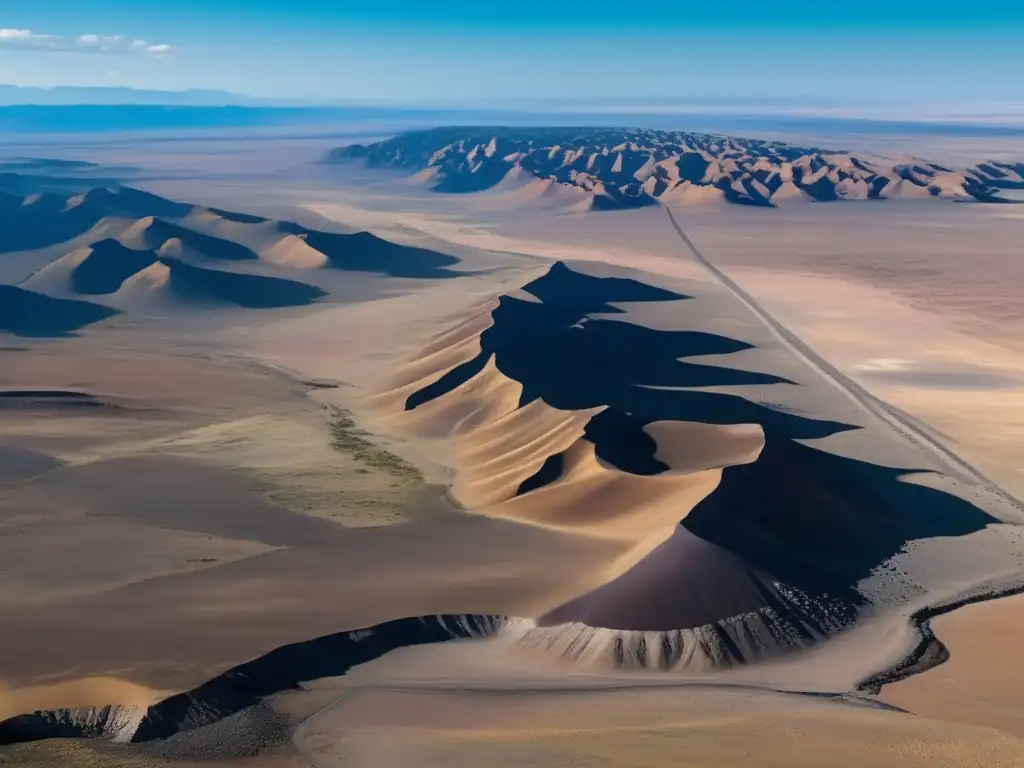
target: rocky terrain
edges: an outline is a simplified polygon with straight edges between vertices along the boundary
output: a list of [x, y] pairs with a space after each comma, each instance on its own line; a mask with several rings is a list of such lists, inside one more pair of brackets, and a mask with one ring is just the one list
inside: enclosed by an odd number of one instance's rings
[[497, 188], [514, 188], [537, 182], [578, 188], [584, 207], [599, 209], [638, 207], [662, 201], [673, 203], [721, 202], [770, 207], [796, 203], [905, 198], [935, 198], [954, 201], [1010, 202], [1000, 197], [1000, 190], [1024, 190], [1024, 163], [984, 162], [971, 167], [956, 169], [914, 158], [894, 159], [785, 144], [780, 142], [673, 131], [582, 128], [447, 127], [409, 133], [367, 145], [356, 144], [332, 150], [324, 162], [337, 163], [364, 160], [369, 167], [425, 172], [435, 192], [476, 192]]

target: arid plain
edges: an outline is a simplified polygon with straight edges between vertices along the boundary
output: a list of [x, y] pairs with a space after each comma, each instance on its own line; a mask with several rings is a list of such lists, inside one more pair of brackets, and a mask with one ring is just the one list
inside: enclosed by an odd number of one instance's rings
[[759, 209], [700, 199], [620, 211], [581, 211], [577, 193], [522, 183], [466, 194], [439, 194], [408, 173], [317, 163], [338, 140], [263, 138], [78, 142], [10, 150], [97, 164], [43, 165], [5, 175], [0, 260], [0, 612], [0, 765], [248, 766], [443, 765], [1017, 766], [1024, 757], [1024, 681], [1015, 663], [1024, 579], [1024, 473], [1024, 271], [1021, 206], [924, 200], [854, 201]]

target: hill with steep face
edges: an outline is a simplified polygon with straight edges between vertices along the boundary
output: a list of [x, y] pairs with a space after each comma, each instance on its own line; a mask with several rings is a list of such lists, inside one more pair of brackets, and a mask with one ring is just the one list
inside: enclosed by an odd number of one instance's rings
[[408, 133], [368, 145], [352, 145], [330, 151], [324, 163], [340, 163], [363, 159], [369, 167], [428, 172], [434, 191], [451, 193], [480, 192], [523, 177], [546, 180], [585, 192], [593, 209], [639, 207], [660, 201], [683, 203], [716, 201], [770, 207], [805, 201], [816, 202], [914, 197], [962, 201], [1007, 202], [998, 196], [1001, 189], [1024, 189], [1024, 163], [984, 162], [969, 168], [955, 169], [913, 158], [902, 161], [761, 140], [674, 131], [591, 128], [527, 128], [449, 127]]
[[[393, 243], [368, 232], [345, 233], [316, 230], [291, 222], [189, 204], [119, 185], [68, 193], [32, 187], [32, 177], [26, 177], [27, 196], [0, 190], [0, 286], [9, 298], [0, 318], [0, 330], [22, 335], [66, 334], [120, 313], [173, 316], [195, 307], [243, 307], [253, 309], [302, 306], [330, 297], [350, 283], [330, 273], [363, 273], [363, 279], [405, 278], [415, 280], [447, 279], [458, 275], [459, 258], [431, 250]], [[31, 316], [43, 312], [55, 316], [45, 323]]]
[[409, 278], [443, 278], [458, 274], [450, 269], [460, 261], [452, 256], [422, 248], [394, 244], [368, 232], [342, 233], [314, 230], [295, 223], [178, 202], [122, 185], [70, 195], [48, 192], [22, 195], [0, 192], [0, 257], [7, 253], [66, 248], [65, 253], [112, 239], [131, 251], [156, 251], [160, 257], [183, 258], [211, 262], [261, 263], [307, 269], [327, 268]]
[[24, 337], [59, 337], [69, 335], [85, 327], [118, 314], [113, 308], [85, 301], [53, 298], [44, 294], [14, 286], [0, 284], [0, 331]]

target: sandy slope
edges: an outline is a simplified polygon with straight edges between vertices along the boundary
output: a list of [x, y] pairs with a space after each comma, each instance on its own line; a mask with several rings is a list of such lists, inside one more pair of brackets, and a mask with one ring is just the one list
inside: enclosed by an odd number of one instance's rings
[[[775, 210], [771, 227], [755, 212], [731, 210], [728, 217], [702, 213], [694, 222], [703, 247], [775, 313], [846, 373], [911, 416], [931, 425], [934, 433], [1011, 488], [1014, 482], [1016, 390], [1005, 383], [1017, 378], [1018, 362], [1004, 354], [1016, 337], [1015, 302], [1006, 227], [990, 227], [978, 211], [958, 208], [948, 213], [951, 226], [940, 226], [919, 209], [888, 209], [885, 215], [848, 208], [841, 214], [813, 224], [796, 211], [791, 217]], [[394, 209], [385, 213], [361, 211], [359, 202], [337, 191], [346, 202], [316, 202], [317, 211], [353, 223], [365, 220], [381, 227], [396, 220], [454, 242], [575, 259], [596, 258], [661, 273], [698, 277], [691, 266], [679, 261], [679, 242], [665, 226], [661, 210], [569, 218], [533, 214], [528, 222], [475, 212], [473, 226], [437, 201], [425, 202], [413, 197], [388, 201]], [[411, 441], [410, 453], [455, 461], [441, 445]], [[918, 541], [919, 556], [946, 558], [952, 550]], [[865, 650], [883, 634], [869, 631], [853, 655], [863, 659]], [[913, 639], [886, 632], [895, 655]], [[745, 262], [771, 266], [776, 274], [760, 270], [735, 270]], [[862, 289], [864, 280], [885, 284], [887, 294]], [[451, 361], [464, 362], [473, 352], [465, 347]], [[978, 557], [988, 545], [977, 537]], [[845, 233], [843, 237], [824, 237], [824, 231]], [[377, 201], [365, 198], [361, 203], [372, 207]], [[973, 337], [951, 331], [951, 324]], [[461, 206], [473, 206], [472, 200], [459, 200]], [[472, 469], [468, 469], [464, 481], [468, 487]]]
[[775, 766], [917, 767], [979, 765], [1013, 767], [1024, 749], [1024, 742], [995, 731], [804, 698], [741, 690], [711, 689], [567, 691], [522, 690], [513, 685], [474, 692], [360, 688], [302, 733], [302, 743], [319, 767], [332, 768], [336, 766], [479, 765], [509, 766], [570, 763], [609, 766], [696, 766], [717, 765], [756, 768]]
[[101, 702], [118, 702], [128, 706], [146, 707], [166, 696], [168, 692], [150, 689], [114, 678], [79, 678], [64, 683], [46, 684], [9, 691], [0, 688], [0, 720], [27, 712], [58, 707], [82, 707], [95, 706]]
[[[521, 257], [482, 254], [462, 266], [501, 268], [450, 280], [443, 265], [428, 263], [427, 276], [388, 283], [384, 298], [303, 308], [262, 321], [257, 312], [235, 325], [219, 310], [200, 347], [178, 339], [171, 324], [44, 346], [3, 348], [2, 388], [78, 391], [99, 405], [7, 403], [3, 442], [19, 469], [0, 491], [0, 522], [22, 545], [0, 562], [18, 620], [0, 637], [8, 702], [87, 703], [102, 691], [181, 690], [279, 646], [411, 614], [493, 611], [527, 618], [489, 647], [501, 669], [524, 677], [495, 694], [431, 690], [437, 717], [420, 690], [364, 690], [326, 711], [319, 755], [380, 761], [446, 758], [517, 762], [580, 759], [623, 765], [758, 757], [788, 765], [825, 755], [835, 764], [1012, 764], [1022, 746], [1007, 735], [806, 698], [775, 697], [773, 687], [845, 694], [870, 674], [900, 662], [918, 640], [905, 618], [919, 607], [1019, 576], [1024, 541], [997, 498], [941, 474], [942, 467], [819, 379], [722, 290], [682, 262], [652, 228], [634, 242], [612, 241], [603, 258], [671, 273], [671, 277], [583, 262], [549, 269]], [[332, 449], [325, 406], [346, 406], [381, 444], [445, 483], [464, 510], [453, 509], [432, 489]], [[621, 681], [622, 667], [671, 666], [667, 675], [635, 670], [630, 686], [696, 676], [715, 690], [523, 693], [521, 680], [532, 675], [551, 687], [603, 675]], [[210, 212], [183, 218], [212, 238], [230, 235], [264, 260], [253, 229], [267, 226]], [[436, 690], [446, 678], [479, 683], [463, 647], [448, 655], [411, 656]], [[538, 254], [564, 251], [581, 260], [626, 219], [617, 219], [567, 243], [536, 241]], [[970, 719], [950, 707], [934, 714], [999, 726], [1014, 701], [992, 686], [990, 708]], [[310, 245], [283, 239], [279, 262], [303, 267]], [[922, 676], [916, 707], [936, 700], [939, 668]], [[513, 235], [477, 230], [469, 240], [513, 247]], [[276, 366], [273, 371], [217, 358], [240, 351]], [[79, 647], [73, 670], [65, 666], [69, 630]], [[166, 273], [129, 279], [160, 286]], [[49, 563], [74, 563], [73, 578]], [[399, 258], [384, 281], [410, 266]], [[739, 694], [721, 683], [757, 686]], [[112, 677], [114, 689], [89, 686]], [[1004, 612], [979, 621], [994, 627]], [[315, 379], [337, 390], [302, 385]]]
[[[85, 295], [103, 307], [126, 311], [135, 316], [166, 317], [189, 315], [197, 305], [209, 308], [221, 305], [258, 309], [304, 306], [322, 299], [341, 301], [370, 296], [382, 286], [370, 286], [375, 275], [415, 280], [454, 278], [459, 258], [426, 248], [395, 244], [364, 231], [348, 232], [314, 229], [291, 222], [178, 202], [128, 187], [96, 188], [70, 197], [52, 193], [21, 197], [5, 194], [0, 201], [6, 234], [0, 240], [0, 277], [51, 299], [73, 300]], [[59, 311], [70, 316], [76, 307], [64, 304]], [[33, 331], [4, 323], [19, 334]], [[355, 278], [338, 274], [356, 272]]]
[[987, 726], [1024, 737], [1024, 693], [1011, 661], [1017, 652], [1024, 624], [1024, 598], [1018, 595], [965, 607], [932, 620], [931, 629], [949, 650], [950, 659], [940, 666], [923, 674], [884, 687], [881, 694], [882, 700], [926, 717]]
[[731, 267], [729, 272], [838, 367], [877, 395], [928, 425], [934, 433], [1018, 495], [1024, 493], [1024, 475], [1016, 459], [1024, 441], [1024, 355], [949, 327], [945, 319], [909, 305], [892, 291], [807, 272], [775, 272], [749, 267]]
[[[798, 486], [838, 473], [871, 472], [874, 500], [858, 501], [845, 482], [815, 492], [816, 505], [867, 504], [861, 514], [874, 514], [888, 492], [884, 475], [859, 460], [942, 471], [944, 464], [899, 436], [889, 423], [827, 384], [744, 316], [729, 309], [720, 292], [693, 282], [678, 294], [632, 297], [619, 271], [557, 265], [515, 293], [473, 310], [436, 336], [394, 381], [394, 388], [374, 401], [389, 423], [431, 442], [457, 471], [453, 490], [458, 500], [483, 515], [620, 543], [620, 554], [604, 573], [607, 583], [544, 616], [541, 623], [597, 621], [597, 626], [623, 631], [623, 642], [640, 642], [639, 630], [673, 630], [682, 650], [668, 663], [704, 668], [724, 664], [734, 651], [701, 646], [702, 625], [763, 610], [766, 599], [774, 612], [788, 613], [788, 592], [772, 593], [784, 568], [737, 528], [717, 528], [733, 514], [731, 504], [768, 503], [779, 516], [809, 503], [798, 490], [789, 500], [767, 501], [791, 471]], [[991, 566], [1000, 579], [1013, 572], [1019, 539], [1007, 530], [999, 566], [980, 554], [989, 535], [979, 529], [976, 543], [964, 546], [958, 577], [935, 579], [927, 546], [900, 564], [908, 584], [862, 581], [887, 558], [856, 565], [859, 597], [882, 608], [906, 602], [916, 590], [968, 590]], [[921, 480], [959, 506], [967, 496], [999, 519], [1014, 519], [999, 497], [936, 475]], [[687, 358], [684, 348], [672, 350], [674, 332], [689, 340], [689, 355], [719, 355], [714, 368], [676, 361], [677, 373], [625, 352], [656, 341], [666, 355]], [[811, 592], [805, 598], [814, 608], [805, 616], [798, 608], [790, 619], [812, 636], [833, 634], [843, 610]], [[761, 624], [766, 613], [745, 628], [758, 642], [738, 641], [739, 657], [747, 660], [784, 651], [788, 640], [771, 650], [772, 618]], [[793, 404], [820, 421], [782, 426], [776, 410], [740, 415], [744, 402]], [[681, 583], [692, 583], [692, 590], [673, 588], [663, 616], [638, 614], [630, 606]], [[807, 535], [782, 520], [771, 521], [772, 548]], [[816, 436], [826, 454], [792, 455], [786, 439]], [[598, 631], [571, 653], [599, 657], [613, 647]], [[672, 386], [713, 386], [711, 399], [702, 407]], [[690, 526], [689, 508], [702, 509], [691, 529], [698, 541], [669, 536], [678, 520]], [[698, 584], [701, 572], [719, 574], [715, 594], [703, 605]], [[610, 348], [622, 349], [618, 372], [592, 356]], [[723, 471], [752, 468], [734, 491], [723, 485]], [[930, 533], [904, 530], [887, 534], [905, 538], [889, 555]], [[893, 487], [891, 515], [904, 516], [904, 487]], [[559, 630], [548, 641], [569, 653], [573, 633]], [[629, 339], [628, 346], [612, 347], [588, 329]], [[743, 342], [704, 335], [727, 325]], [[741, 557], [737, 560], [698, 543], [701, 536]], [[617, 394], [621, 386], [650, 388], [647, 395]], [[820, 511], [821, 524], [834, 530], [840, 520]], [[920, 504], [947, 503], [923, 489]], [[713, 424], [688, 424], [685, 414], [712, 419]], [[790, 462], [839, 462], [815, 469]], [[527, 630], [525, 642], [542, 644], [537, 631]], [[884, 667], [887, 652], [879, 646], [875, 663]], [[642, 436], [630, 432], [639, 413]], [[547, 350], [564, 333], [566, 346]], [[755, 512], [746, 525], [764, 526]], [[756, 487], [763, 465], [767, 487]], [[855, 681], [857, 660], [847, 670]], [[687, 449], [698, 442], [709, 451]], [[676, 565], [690, 561], [692, 573]]]

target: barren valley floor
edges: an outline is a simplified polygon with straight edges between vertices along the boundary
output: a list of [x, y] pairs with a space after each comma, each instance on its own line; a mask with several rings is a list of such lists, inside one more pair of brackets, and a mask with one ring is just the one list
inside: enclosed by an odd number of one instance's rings
[[443, 197], [409, 181], [287, 176], [274, 188], [210, 171], [210, 179], [147, 181], [148, 193], [54, 193], [4, 209], [13, 222], [49, 222], [37, 241], [0, 242], [0, 275], [10, 294], [0, 313], [0, 617], [0, 765], [245, 766], [514, 765], [1017, 766], [1024, 755], [1024, 686], [1010, 663], [1020, 597], [981, 601], [1024, 584], [1020, 454], [1024, 441], [1024, 371], [1013, 219], [991, 206], [951, 206], [940, 219], [909, 201], [877, 213], [866, 208], [775, 210], [687, 206], [672, 213], [714, 270], [692, 257], [662, 209], [578, 213], [559, 197], [487, 192]]

